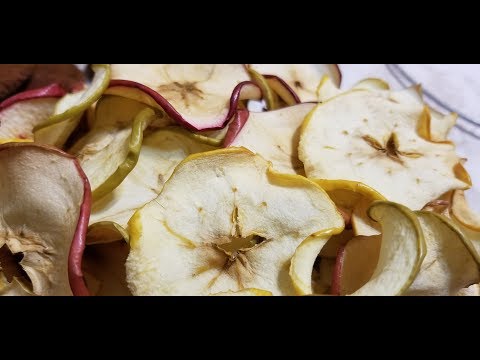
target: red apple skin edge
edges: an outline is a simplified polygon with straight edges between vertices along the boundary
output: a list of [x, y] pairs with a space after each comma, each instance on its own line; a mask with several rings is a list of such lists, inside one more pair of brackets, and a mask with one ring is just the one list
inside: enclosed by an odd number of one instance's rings
[[224, 139], [223, 146], [226, 147], [230, 146], [241, 131], [243, 127], [248, 120], [249, 116], [249, 111], [244, 109], [240, 109], [236, 111], [236, 112], [230, 124]]
[[70, 286], [74, 296], [89, 296], [90, 294], [85, 282], [82, 270], [82, 263], [83, 255], [86, 244], [86, 237], [90, 216], [92, 199], [91, 194], [91, 188], [87, 177], [83, 171], [77, 159], [73, 157], [75, 160], [75, 164], [82, 179], [84, 184], [84, 194], [82, 204], [80, 210], [79, 219], [69, 254], [68, 263], [68, 273]]
[[83, 254], [85, 247], [86, 235], [90, 216], [91, 206], [91, 190], [89, 182], [78, 161], [74, 156], [68, 154], [57, 148], [51, 146], [28, 143], [13, 143], [0, 144], [0, 151], [10, 148], [17, 147], [28, 147], [43, 148], [74, 161], [74, 163], [83, 182], [84, 188], [83, 200], [80, 208], [79, 217], [70, 249], [68, 260], [68, 273], [70, 286], [74, 296], [86, 296], [90, 295], [85, 283], [81, 267]]
[[40, 98], [51, 97], [61, 97], [65, 95], [66, 91], [58, 84], [55, 83], [41, 88], [26, 91], [18, 93], [6, 99], [0, 103], [0, 111], [1, 111], [10, 106], [19, 102], [29, 100]]
[[341, 291], [341, 277], [343, 269], [345, 250], [345, 246], [341, 246], [338, 250], [336, 260], [333, 271], [332, 276], [331, 296], [332, 295], [340, 295]]
[[254, 83], [250, 81], [245, 81], [237, 84], [232, 92], [230, 99], [229, 109], [225, 119], [220, 120], [218, 123], [208, 127], [199, 128], [192, 125], [160, 94], [154, 90], [140, 83], [128, 80], [111, 80], [109, 86], [111, 88], [119, 86], [124, 87], [135, 88], [143, 92], [149, 96], [174, 120], [182, 126], [192, 131], [200, 131], [215, 130], [224, 128], [235, 112], [237, 108], [241, 92], [242, 89], [246, 86], [255, 86], [261, 91], [259, 87]]

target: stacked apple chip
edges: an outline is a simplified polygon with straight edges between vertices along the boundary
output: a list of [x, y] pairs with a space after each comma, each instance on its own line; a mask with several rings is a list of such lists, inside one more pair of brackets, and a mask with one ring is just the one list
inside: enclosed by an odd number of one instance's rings
[[365, 79], [346, 91], [340, 90], [341, 73], [335, 64], [117, 64], [91, 66], [95, 76], [90, 84], [69, 94], [56, 84], [14, 95], [0, 104], [0, 144], [0, 177], [0, 280], [0, 295], [193, 295], [242, 296], [326, 294], [341, 295], [479, 295], [480, 271], [480, 217], [468, 207], [464, 192], [473, 185], [447, 134], [456, 121], [456, 114], [442, 115], [424, 104], [420, 86], [394, 91], [381, 79]]

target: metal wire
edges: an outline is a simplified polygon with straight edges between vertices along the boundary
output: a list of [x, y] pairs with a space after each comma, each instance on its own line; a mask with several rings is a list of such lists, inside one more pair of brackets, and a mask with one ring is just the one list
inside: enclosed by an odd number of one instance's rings
[[[425, 97], [435, 104], [449, 112], [455, 112], [459, 117], [459, 119], [469, 124], [467, 128], [463, 125], [458, 123], [455, 126], [461, 131], [476, 139], [480, 140], [480, 136], [474, 131], [480, 129], [480, 123], [475, 121], [460, 111], [456, 110], [434, 95], [429, 91], [422, 86], [422, 91]], [[413, 85], [417, 83], [408, 73], [397, 64], [386, 64], [387, 69], [392, 75], [403, 87], [407, 87]], [[472, 126], [474, 129], [467, 129]]]

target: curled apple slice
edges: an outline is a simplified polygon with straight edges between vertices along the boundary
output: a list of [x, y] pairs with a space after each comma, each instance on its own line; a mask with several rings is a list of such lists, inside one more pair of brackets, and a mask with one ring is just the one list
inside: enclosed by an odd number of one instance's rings
[[119, 97], [105, 97], [97, 104], [96, 113], [96, 122], [94, 128], [76, 143], [69, 151], [77, 157], [91, 184], [94, 200], [100, 199], [117, 187], [134, 167], [137, 161], [143, 139], [143, 133], [147, 126], [157, 119], [157, 114], [145, 105], [132, 100]]
[[16, 94], [0, 103], [0, 140], [12, 138], [27, 139], [33, 139], [33, 128], [38, 124], [45, 122], [53, 113], [58, 99], [65, 94], [65, 90], [56, 84], [52, 84], [43, 88], [31, 90]]
[[[378, 259], [372, 275], [368, 282], [350, 295], [380, 295], [387, 296], [403, 294], [410, 286], [418, 274], [426, 252], [425, 241], [419, 220], [413, 212], [404, 206], [396, 203], [380, 201], [373, 204], [369, 210], [370, 217], [381, 224], [382, 232], [381, 244]], [[357, 275], [343, 272], [342, 277], [355, 276]], [[373, 254], [370, 262], [375, 262]]]
[[298, 148], [300, 128], [306, 115], [316, 106], [310, 103], [305, 103], [277, 110], [260, 113], [249, 113], [245, 110], [238, 110], [231, 124], [225, 137], [224, 145], [229, 146], [244, 147], [254, 152], [259, 154], [267, 160], [271, 161], [275, 170], [281, 172], [295, 174], [304, 174], [303, 165], [298, 158]]
[[81, 273], [76, 271], [79, 264], [78, 260], [83, 249], [90, 210], [90, 190], [88, 180], [74, 157], [55, 149], [27, 143], [12, 143], [0, 145], [0, 219], [0, 294], [71, 295], [70, 285], [81, 280]]
[[[406, 98], [400, 101], [369, 90], [354, 90], [342, 94], [316, 107], [309, 115], [303, 124], [299, 149], [299, 156], [303, 163], [308, 177], [334, 180], [341, 179], [361, 182], [373, 188], [389, 200], [398, 202], [416, 210], [450, 190], [468, 188], [469, 185], [457, 170], [461, 166], [460, 159], [456, 154], [454, 145], [446, 143], [433, 143], [422, 138], [417, 131], [418, 123], [423, 113], [418, 113], [418, 106], [408, 104]], [[402, 92], [403, 97], [412, 96]]]
[[480, 282], [480, 255], [476, 253], [471, 242], [461, 234], [461, 233], [446, 217], [432, 212], [418, 211], [416, 214], [420, 222], [426, 242], [426, 255], [423, 261], [420, 271], [415, 280], [408, 290], [405, 295], [454, 295], [464, 288], [476, 283]]
[[291, 260], [290, 270], [289, 271], [291, 279], [297, 294], [302, 295], [306, 295], [313, 294], [312, 281], [312, 270], [317, 257], [331, 236], [340, 233], [342, 229], [337, 228], [335, 229], [329, 229], [325, 231], [321, 231], [303, 241], [297, 248]]
[[[293, 105], [290, 98], [285, 96], [293, 92], [298, 98], [299, 102], [319, 101], [316, 94], [316, 89], [322, 78], [326, 73], [334, 81], [337, 87], [340, 86], [341, 78], [340, 70], [336, 64], [248, 64], [248, 67], [263, 75], [268, 79], [275, 77], [284, 81], [284, 88], [288, 88], [289, 91], [281, 91], [277, 94], [289, 105]], [[271, 87], [275, 90], [279, 88], [279, 84], [275, 84]]]
[[93, 203], [90, 224], [106, 221], [112, 221], [123, 227], [127, 226], [128, 221], [135, 211], [150, 201], [157, 197], [176, 166], [189, 155], [214, 149], [214, 147], [198, 141], [195, 135], [179, 127], [167, 127], [146, 136], [142, 145], [137, 164], [120, 185], [108, 195]]
[[288, 275], [290, 260], [298, 245], [305, 239], [327, 229], [336, 229], [339, 233], [343, 227], [343, 220], [330, 199], [318, 185], [301, 176], [275, 173], [267, 161], [243, 148], [229, 148], [192, 155], [179, 164], [158, 197], [136, 212], [129, 222], [129, 229], [131, 250], [127, 262], [127, 281], [133, 295], [197, 295], [256, 288], [269, 291], [274, 295], [294, 295], [293, 287]]
[[262, 95], [260, 88], [250, 81], [250, 77], [244, 66], [240, 64], [113, 64], [112, 69], [112, 80], [106, 93], [126, 97], [140, 101], [150, 106], [162, 108], [170, 117], [181, 125], [193, 131], [197, 130], [218, 129], [224, 127], [233, 115], [241, 99], [260, 99]]
[[334, 202], [343, 212], [350, 221], [354, 231], [354, 235], [362, 235], [367, 236], [379, 234], [379, 227], [378, 223], [372, 221], [367, 214], [367, 210], [374, 201], [382, 200], [386, 200], [385, 197], [372, 188], [360, 182], [344, 180], [311, 179], [323, 188]]
[[71, 94], [67, 94], [59, 103], [55, 110], [55, 114], [46, 121], [34, 127], [33, 131], [36, 142], [54, 145], [58, 147], [63, 146], [68, 137], [78, 124], [84, 112], [93, 104], [98, 100], [108, 86], [110, 78], [110, 65], [100, 64], [92, 67], [95, 72], [95, 75], [90, 85], [87, 89]]

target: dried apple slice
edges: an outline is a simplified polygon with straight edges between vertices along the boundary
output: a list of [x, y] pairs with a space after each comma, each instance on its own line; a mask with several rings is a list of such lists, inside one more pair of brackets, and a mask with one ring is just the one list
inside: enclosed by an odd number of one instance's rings
[[[370, 207], [369, 214], [373, 219], [380, 222], [382, 227], [382, 237], [357, 237], [349, 241], [346, 246], [340, 249], [333, 275], [332, 294], [371, 295], [400, 295], [410, 286], [419, 270], [425, 253], [425, 245], [420, 225], [414, 213], [407, 208], [399, 204], [383, 201], [377, 201]], [[326, 241], [324, 237], [302, 242], [295, 252], [291, 266], [291, 274], [298, 292], [303, 295], [313, 294], [313, 289], [311, 285], [313, 263]]]
[[[469, 188], [469, 184], [457, 177], [457, 169], [460, 164], [460, 158], [456, 155], [454, 145], [446, 143], [433, 143], [425, 140], [417, 132], [418, 122], [422, 114], [417, 112], [419, 106], [409, 105], [405, 99], [399, 102], [375, 92], [364, 90], [354, 90], [336, 97], [316, 107], [309, 115], [303, 124], [299, 149], [299, 156], [303, 163], [308, 177], [334, 180], [343, 179], [362, 182], [376, 190], [388, 199], [405, 205], [414, 210], [420, 209], [428, 202], [436, 199], [449, 190]], [[401, 94], [405, 97], [411, 95]]]
[[405, 295], [455, 295], [462, 289], [480, 281], [480, 255], [476, 253], [471, 242], [461, 234], [461, 233], [446, 217], [432, 212], [418, 211], [416, 214], [420, 222], [426, 242], [427, 251], [420, 270], [415, 280], [408, 290]]
[[85, 236], [90, 210], [90, 190], [88, 180], [74, 157], [55, 149], [27, 143], [12, 143], [0, 145], [0, 219], [0, 250], [3, 254], [0, 258], [0, 294], [71, 295], [70, 285], [81, 280], [81, 274], [77, 270], [85, 242]]
[[162, 189], [164, 184], [169, 178], [176, 166], [189, 155], [214, 149], [214, 147], [198, 141], [195, 135], [179, 127], [169, 127], [157, 131], [145, 137], [142, 146], [137, 164], [120, 185], [108, 195], [93, 204], [90, 221], [91, 225], [102, 221], [112, 221], [123, 227], [127, 226], [128, 221], [135, 211], [158, 196]]
[[150, 106], [162, 108], [170, 117], [181, 125], [193, 131], [197, 130], [218, 129], [224, 127], [234, 114], [240, 100], [245, 99], [260, 99], [262, 95], [260, 88], [250, 81], [250, 77], [244, 66], [240, 64], [113, 64], [112, 69], [112, 80], [106, 94], [124, 96], [142, 102]]
[[254, 288], [270, 291], [273, 295], [294, 294], [293, 287], [288, 275], [290, 260], [297, 246], [306, 238], [328, 229], [343, 230], [343, 220], [330, 199], [318, 185], [301, 176], [276, 173], [270, 167], [269, 162], [243, 148], [229, 148], [192, 155], [179, 164], [158, 197], [136, 212], [129, 223], [129, 229], [131, 250], [127, 262], [127, 282], [134, 295], [204, 295]]
[[[426, 250], [425, 241], [419, 220], [413, 212], [404, 206], [396, 203], [380, 201], [373, 204], [369, 210], [370, 217], [381, 224], [382, 230], [382, 237], [378, 260], [374, 271], [369, 281], [350, 295], [381, 295], [385, 296], [402, 295], [410, 286], [419, 272]], [[356, 274], [341, 272], [344, 279], [348, 276], [356, 276]]]
[[[332, 79], [334, 79], [336, 86], [340, 86], [341, 78], [341, 74], [337, 64], [248, 64], [248, 67], [265, 76], [268, 80], [274, 77], [278, 78], [284, 81], [284, 86], [290, 91], [281, 91], [277, 93], [287, 104], [292, 105], [290, 97], [285, 97], [285, 95], [292, 92], [298, 96], [299, 102], [314, 102], [318, 101], [316, 90], [319, 83], [324, 75], [328, 75]], [[274, 85], [271, 87], [275, 90], [279, 88]]]
[[319, 254], [328, 241], [331, 236], [340, 233], [342, 229], [337, 228], [335, 229], [329, 229], [325, 231], [321, 231], [303, 241], [297, 248], [291, 260], [290, 270], [289, 271], [292, 282], [298, 295], [306, 295], [313, 294], [312, 279], [312, 272], [314, 264]]
[[98, 200], [112, 191], [117, 187], [134, 167], [137, 161], [143, 139], [143, 133], [147, 126], [158, 118], [155, 111], [142, 104], [124, 97], [105, 97], [96, 105], [96, 122], [93, 129], [77, 142], [69, 151], [77, 157], [91, 184], [94, 200]]
[[450, 213], [453, 218], [464, 226], [472, 230], [479, 232], [480, 230], [480, 215], [476, 213], [472, 210], [468, 204], [463, 190], [455, 190], [452, 194], [450, 208]]
[[344, 180], [311, 179], [323, 188], [334, 202], [349, 218], [354, 231], [354, 235], [361, 235], [368, 236], [380, 234], [378, 223], [372, 221], [367, 214], [368, 209], [374, 201], [382, 200], [386, 200], [385, 197], [372, 188], [360, 182]]
[[[426, 113], [420, 127], [423, 131], [422, 135], [426, 140], [434, 142], [447, 142], [449, 133], [452, 128], [456, 123], [458, 115], [454, 113], [444, 115], [437, 111], [429, 107], [424, 103], [421, 85], [415, 85], [403, 90], [397, 91], [390, 91], [389, 84], [380, 79], [374, 78], [368, 78], [360, 81], [351, 88], [354, 89], [363, 89], [376, 92], [388, 98], [393, 101], [410, 105], [417, 108], [417, 111], [425, 111]], [[343, 92], [325, 75], [317, 89], [317, 94], [319, 101], [324, 102], [332, 98], [341, 94]]]
[[[304, 174], [303, 165], [298, 158], [298, 148], [300, 128], [306, 115], [316, 106], [310, 103], [305, 103], [277, 110], [260, 113], [249, 113], [245, 110], [239, 110], [230, 125], [224, 141], [224, 146], [229, 146], [244, 147], [259, 154], [266, 159], [272, 162], [273, 166], [276, 171], [293, 174]], [[246, 111], [246, 115], [241, 113]]]
[[42, 88], [23, 92], [15, 95], [3, 101], [0, 105], [0, 140], [12, 138], [27, 139], [33, 139], [33, 129], [36, 125], [44, 122], [52, 115], [59, 98], [65, 94], [65, 90], [57, 84], [53, 84]]
[[41, 124], [35, 126], [33, 130], [36, 143], [37, 142], [54, 145], [60, 147], [64, 145], [68, 137], [78, 124], [84, 112], [93, 104], [98, 100], [108, 86], [110, 78], [110, 66], [105, 64], [99, 64], [92, 67], [95, 72], [95, 75], [90, 85], [87, 89], [71, 94], [66, 95], [59, 103], [55, 110], [55, 114], [46, 121]]

